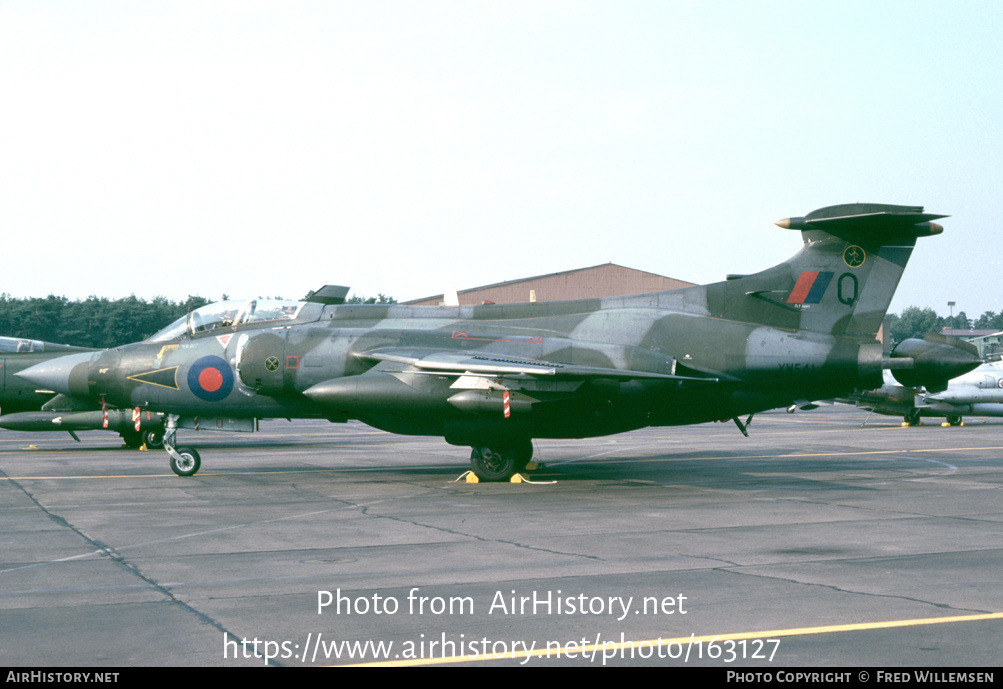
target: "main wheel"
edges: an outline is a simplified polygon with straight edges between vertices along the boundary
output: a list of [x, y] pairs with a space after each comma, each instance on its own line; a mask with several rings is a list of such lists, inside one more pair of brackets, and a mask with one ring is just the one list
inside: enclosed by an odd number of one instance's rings
[[192, 476], [200, 469], [200, 456], [194, 448], [184, 447], [175, 449], [179, 457], [175, 458], [172, 454], [170, 458], [170, 463], [172, 471], [180, 476]]
[[162, 430], [152, 430], [144, 432], [143, 437], [148, 448], [161, 448], [164, 443], [164, 434]]
[[477, 477], [483, 481], [491, 482], [508, 480], [512, 475], [518, 471], [515, 458], [513, 454], [492, 449], [488, 447], [473, 447], [471, 455], [472, 469]]
[[917, 426], [920, 422], [921, 415], [919, 409], [913, 409], [904, 416], [904, 421], [910, 426]]
[[473, 447], [471, 455], [472, 470], [479, 479], [487, 482], [506, 481], [519, 471], [525, 468], [532, 457], [532, 442], [527, 439], [523, 441], [516, 441], [501, 447], [495, 448], [484, 446]]
[[950, 415], [946, 418], [950, 426], [959, 426], [962, 422], [962, 416]]

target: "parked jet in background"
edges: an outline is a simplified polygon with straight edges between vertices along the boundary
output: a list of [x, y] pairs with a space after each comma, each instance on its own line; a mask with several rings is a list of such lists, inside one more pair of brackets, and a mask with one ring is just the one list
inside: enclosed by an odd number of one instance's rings
[[88, 352], [93, 350], [23, 338], [0, 337], [0, 413], [7, 414], [39, 409], [55, 395], [55, 391], [37, 391], [38, 386], [14, 375], [19, 372], [44, 361], [71, 353]]
[[682, 425], [732, 418], [744, 434], [752, 414], [802, 400], [834, 398], [880, 385], [884, 367], [913, 372], [933, 387], [978, 365], [978, 358], [964, 359], [934, 343], [916, 341], [914, 353], [885, 356], [875, 337], [917, 238], [943, 231], [922, 208], [874, 204], [852, 204], [825, 208], [776, 224], [802, 232], [804, 246], [793, 258], [767, 270], [709, 285], [648, 294], [558, 302], [464, 306], [346, 305], [333, 302], [326, 288], [304, 302], [223, 302], [198, 309], [146, 341], [96, 353], [80, 353], [43, 363], [19, 373], [23, 378], [84, 403], [167, 413], [166, 446], [174, 472], [190, 476], [201, 463], [195, 449], [174, 447], [174, 430], [198, 417], [203, 427], [251, 430], [255, 418], [308, 417], [344, 421], [352, 418], [394, 433], [443, 436], [450, 444], [470, 445], [473, 471], [484, 480], [505, 480], [524, 468], [532, 456], [534, 438], [583, 438], [614, 434], [653, 425]]
[[929, 391], [921, 387], [904, 386], [886, 373], [884, 386], [852, 397], [846, 401], [873, 412], [888, 415], [901, 415], [907, 425], [917, 425], [923, 417], [946, 417], [948, 424], [952, 426], [960, 425], [964, 416], [1003, 417], [1003, 362], [993, 362], [982, 365], [970, 372], [951, 380], [945, 390]]
[[141, 414], [140, 430], [136, 430], [133, 410], [113, 409], [103, 412], [100, 406], [91, 402], [72, 399], [48, 389], [39, 389], [38, 385], [17, 375], [21, 371], [46, 361], [72, 353], [93, 353], [92, 349], [52, 343], [23, 338], [0, 337], [0, 428], [23, 431], [65, 431], [79, 441], [74, 431], [97, 430], [111, 430], [119, 433], [128, 447], [138, 447], [144, 443], [158, 447], [162, 444], [163, 418], [161, 414]]

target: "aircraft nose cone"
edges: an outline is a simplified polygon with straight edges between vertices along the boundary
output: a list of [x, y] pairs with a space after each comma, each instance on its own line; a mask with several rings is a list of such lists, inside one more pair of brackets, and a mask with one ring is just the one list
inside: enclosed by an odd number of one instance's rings
[[86, 396], [88, 392], [87, 380], [88, 376], [88, 369], [93, 353], [85, 352], [54, 358], [36, 365], [14, 374], [28, 381], [42, 389], [49, 390], [67, 395]]

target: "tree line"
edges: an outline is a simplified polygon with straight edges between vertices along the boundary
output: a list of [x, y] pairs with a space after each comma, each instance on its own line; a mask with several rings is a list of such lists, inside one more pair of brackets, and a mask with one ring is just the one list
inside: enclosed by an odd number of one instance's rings
[[[72, 301], [62, 296], [50, 295], [44, 298], [15, 298], [3, 292], [0, 296], [0, 336], [24, 338], [85, 347], [102, 348], [114, 347], [145, 339], [189, 312], [213, 301], [202, 297], [190, 295], [185, 301], [176, 302], [159, 296], [147, 301], [134, 295], [116, 300], [91, 296], [84, 300]], [[381, 294], [376, 297], [352, 296], [346, 302], [351, 303], [397, 303], [394, 299]]]
[[905, 309], [899, 314], [888, 314], [886, 319], [892, 339], [896, 342], [912, 337], [920, 337], [929, 332], [941, 332], [944, 328], [961, 329], [990, 329], [1003, 332], [1003, 313], [998, 314], [992, 311], [987, 311], [974, 321], [968, 317], [963, 311], [954, 316], [940, 316], [931, 307], [923, 308], [912, 306]]
[[184, 302], [175, 302], [160, 296], [148, 301], [133, 296], [115, 300], [93, 296], [83, 300], [72, 301], [62, 296], [50, 295], [44, 298], [14, 298], [5, 293], [0, 295], [0, 335], [97, 348], [113, 347], [145, 339], [190, 311], [211, 302], [201, 296], [190, 296]]

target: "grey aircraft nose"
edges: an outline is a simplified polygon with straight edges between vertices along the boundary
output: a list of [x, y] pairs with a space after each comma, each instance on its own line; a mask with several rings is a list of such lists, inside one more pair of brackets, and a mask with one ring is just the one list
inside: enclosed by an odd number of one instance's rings
[[14, 374], [36, 385], [41, 389], [48, 390], [68, 395], [87, 395], [87, 369], [93, 355], [91, 351], [55, 358], [35, 365]]

